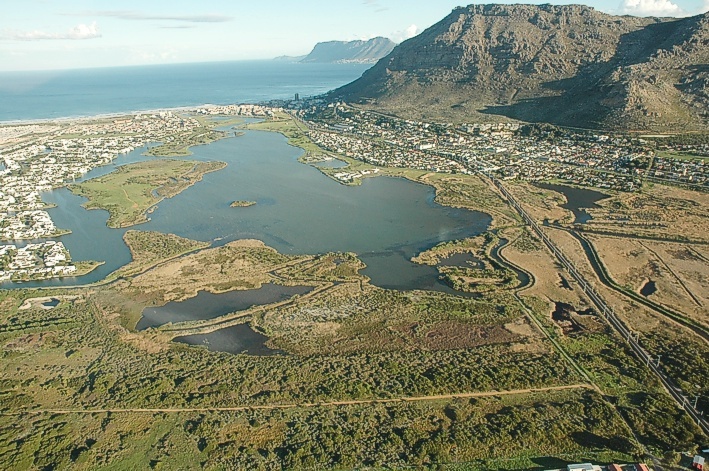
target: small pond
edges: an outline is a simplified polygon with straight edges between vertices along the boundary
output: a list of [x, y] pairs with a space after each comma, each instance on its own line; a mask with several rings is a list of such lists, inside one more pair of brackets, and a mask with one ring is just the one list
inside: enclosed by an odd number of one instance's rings
[[646, 282], [640, 290], [640, 294], [647, 297], [657, 292], [656, 282], [651, 280], [647, 280]]
[[204, 335], [193, 335], [178, 337], [174, 339], [174, 341], [194, 346], [200, 345], [205, 346], [211, 351], [217, 351], [235, 354], [246, 353], [256, 356], [269, 356], [283, 354], [283, 352], [269, 348], [264, 345], [269, 338], [255, 331], [248, 324], [241, 324], [226, 328]]
[[296, 295], [302, 295], [311, 291], [314, 287], [306, 286], [284, 286], [264, 283], [260, 289], [248, 290], [235, 290], [219, 294], [215, 294], [204, 291], [200, 291], [197, 296], [180, 302], [172, 302], [160, 307], [148, 307], [143, 310], [142, 317], [136, 326], [137, 331], [160, 326], [169, 323], [175, 323], [188, 321], [213, 319], [230, 313], [247, 309], [253, 306], [270, 304], [286, 300]]
[[596, 203], [601, 200], [608, 198], [610, 195], [594, 190], [578, 188], [564, 185], [540, 183], [535, 186], [561, 193], [566, 197], [567, 202], [560, 206], [571, 211], [575, 217], [574, 224], [581, 224], [586, 223], [592, 219], [591, 215], [585, 211], [586, 208], [590, 208], [599, 207]]
[[50, 298], [52, 299], [41, 304], [45, 307], [48, 308], [53, 308], [57, 307], [60, 303], [60, 300], [56, 298]]

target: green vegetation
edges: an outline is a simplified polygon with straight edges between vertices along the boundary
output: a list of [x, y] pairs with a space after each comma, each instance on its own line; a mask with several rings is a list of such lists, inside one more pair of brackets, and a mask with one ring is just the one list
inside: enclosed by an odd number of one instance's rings
[[517, 285], [517, 276], [515, 272], [499, 263], [492, 257], [491, 252], [499, 243], [500, 239], [490, 231], [483, 235], [458, 241], [452, 241], [441, 243], [431, 249], [420, 254], [412, 259], [412, 261], [429, 265], [435, 265], [454, 254], [465, 253], [471, 254], [477, 266], [474, 268], [468, 265], [454, 266], [439, 266], [438, 270], [440, 279], [457, 291], [472, 293], [490, 292], [509, 289]]
[[656, 153], [659, 157], [671, 159], [688, 160], [709, 160], [709, 156], [705, 155], [701, 155], [695, 154], [691, 152], [685, 152], [663, 151], [657, 151]]
[[516, 275], [513, 271], [505, 269], [477, 269], [465, 267], [449, 266], [449, 267], [439, 267], [440, 278], [447, 284], [456, 290], [464, 292], [473, 292], [477, 293], [502, 289], [508, 289], [517, 285], [517, 279]]
[[127, 413], [55, 416], [30, 416], [21, 421], [3, 419], [0, 428], [0, 441], [15, 444], [0, 455], [0, 465], [5, 469], [51, 468], [93, 469], [102, 468], [125, 469], [248, 469], [261, 470], [284, 469], [353, 469], [365, 466], [376, 469], [409, 466], [426, 469], [437, 464], [443, 469], [478, 470], [545, 469], [550, 461], [535, 458], [541, 456], [564, 456], [551, 462], [561, 463], [588, 458], [596, 460], [630, 460], [633, 447], [625, 437], [622, 424], [594, 392], [562, 391], [553, 393], [471, 399], [458, 399], [416, 403], [328, 406], [308, 409], [254, 410], [239, 412]]
[[[584, 316], [580, 328], [571, 333], [565, 333], [550, 317], [535, 314], [537, 318], [564, 350], [588, 373], [595, 384], [599, 386], [605, 396], [622, 416], [637, 437], [650, 451], [661, 455], [669, 451], [679, 452], [692, 449], [705, 438], [703, 434], [687, 415], [679, 409], [650, 370], [638, 361], [625, 342], [618, 338], [606, 323], [594, 315]], [[525, 304], [535, 307], [534, 313], [544, 312], [546, 303], [538, 298], [524, 297]]]
[[225, 133], [213, 130], [208, 127], [200, 127], [186, 133], [170, 135], [161, 145], [151, 148], [147, 151], [146, 155], [158, 157], [175, 157], [188, 156], [192, 154], [189, 150], [191, 146], [208, 144], [225, 137]]
[[271, 119], [256, 123], [248, 124], [247, 129], [277, 132], [282, 134], [287, 138], [290, 145], [301, 148], [306, 152], [306, 156], [310, 157], [324, 155], [322, 149], [312, 142], [306, 135], [307, 129], [304, 124], [296, 122], [292, 117], [285, 113], [279, 112]]
[[224, 168], [226, 164], [222, 162], [198, 162], [161, 159], [126, 165], [118, 168], [115, 172], [82, 183], [68, 186], [74, 193], [88, 198], [89, 202], [84, 205], [88, 209], [105, 209], [111, 214], [106, 225], [115, 228], [132, 226], [147, 221], [146, 213], [164, 198], [171, 198], [202, 179], [204, 174]]
[[693, 404], [696, 398], [700, 411], [709, 409], [709, 362], [709, 344], [687, 335], [675, 335], [682, 332], [673, 333], [664, 329], [646, 333], [641, 340], [651, 354], [659, 356], [662, 367], [669, 377], [687, 394], [689, 402]]
[[[362, 264], [353, 254], [289, 257], [252, 240], [196, 252], [203, 244], [170, 235], [129, 231], [125, 237], [135, 259], [114, 284], [82, 290], [55, 290], [64, 297], [56, 308], [46, 311], [33, 302], [20, 311], [19, 306], [40, 293], [34, 290], [0, 291], [0, 414], [0, 427], [0, 467], [142, 468], [195, 463], [210, 469], [241, 467], [257, 469], [323, 467], [443, 465], [458, 469], [516, 469], [547, 469], [539, 456], [553, 456], [566, 460], [627, 460], [639, 452], [624, 422], [629, 422], [645, 443], [658, 450], [681, 450], [699, 437], [642, 365], [638, 365], [603, 326], [589, 318], [588, 329], [573, 336], [563, 335], [543, 313], [547, 303], [527, 299], [545, 326], [616, 403], [614, 407], [596, 392], [575, 386], [585, 381], [531, 325], [512, 294], [496, 291], [468, 300], [440, 293], [390, 291], [371, 287], [358, 272]], [[232, 289], [240, 282], [317, 283], [319, 287], [310, 294], [262, 309], [247, 310], [241, 320], [270, 336], [269, 345], [285, 351], [287, 355], [266, 357], [217, 353], [169, 342], [181, 331], [130, 331], [146, 304], [191, 296], [199, 289]], [[485, 245], [469, 240], [449, 244], [455, 250]], [[35, 414], [31, 411], [69, 409], [91, 413]], [[532, 389], [569, 386], [573, 389], [533, 393]], [[383, 400], [391, 402], [331, 404], [335, 402]], [[459, 397], [477, 392], [490, 393], [490, 397]], [[399, 402], [406, 397], [422, 397], [420, 402]], [[158, 409], [154, 412], [130, 412], [125, 409]], [[42, 296], [59, 296], [51, 291], [41, 291]], [[510, 395], [494, 395], [506, 391], [520, 391]]]
[[80, 261], [75, 263], [77, 270], [72, 276], [82, 276], [91, 272], [100, 266], [101, 266], [106, 262], [88, 261]]

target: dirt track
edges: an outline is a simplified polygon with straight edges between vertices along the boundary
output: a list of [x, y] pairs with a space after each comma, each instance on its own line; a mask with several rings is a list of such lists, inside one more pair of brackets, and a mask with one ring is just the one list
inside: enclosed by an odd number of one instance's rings
[[439, 395], [380, 399], [341, 401], [293, 404], [267, 405], [259, 405], [228, 407], [182, 408], [127, 408], [123, 409], [117, 408], [95, 409], [41, 409], [17, 411], [8, 411], [0, 412], [4, 416], [14, 416], [48, 414], [53, 415], [84, 414], [123, 413], [190, 413], [213, 412], [238, 412], [250, 410], [270, 410], [283, 409], [357, 405], [432, 401], [462, 398], [486, 397], [534, 393], [541, 392], [581, 389], [593, 389], [591, 385], [583, 384], [570, 385], [502, 391], [493, 391]]

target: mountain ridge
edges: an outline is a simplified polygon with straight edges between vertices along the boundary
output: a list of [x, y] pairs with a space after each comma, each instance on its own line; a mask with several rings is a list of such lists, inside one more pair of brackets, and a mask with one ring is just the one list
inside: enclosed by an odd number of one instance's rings
[[397, 44], [387, 38], [381, 37], [376, 37], [368, 40], [342, 41], [330, 41], [317, 43], [309, 54], [304, 57], [299, 58], [298, 62], [307, 63], [371, 63], [373, 64], [390, 53]]
[[709, 13], [687, 18], [647, 18], [609, 15], [582, 5], [503, 5], [489, 4], [455, 8], [449, 15], [417, 36], [403, 42], [359, 79], [332, 92], [330, 97], [358, 103], [413, 119], [507, 119], [606, 129], [709, 130]]

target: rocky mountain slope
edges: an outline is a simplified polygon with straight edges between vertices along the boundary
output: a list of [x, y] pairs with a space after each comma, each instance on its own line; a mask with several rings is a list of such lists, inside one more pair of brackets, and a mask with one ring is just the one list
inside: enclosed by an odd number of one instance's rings
[[307, 56], [300, 60], [300, 62], [334, 63], [347, 63], [351, 62], [360, 63], [375, 63], [380, 59], [386, 56], [393, 50], [396, 45], [393, 41], [383, 37], [376, 37], [366, 41], [359, 40], [346, 42], [342, 41], [335, 41], [323, 42], [316, 44], [312, 51]]
[[419, 35], [402, 43], [358, 80], [333, 92], [333, 97], [360, 103], [411, 118], [463, 120], [499, 120], [500, 116], [527, 121], [596, 128], [674, 130], [709, 129], [709, 14], [680, 19], [611, 16], [582, 5], [473, 5], [457, 8], [448, 16]]

